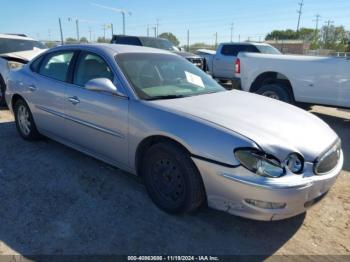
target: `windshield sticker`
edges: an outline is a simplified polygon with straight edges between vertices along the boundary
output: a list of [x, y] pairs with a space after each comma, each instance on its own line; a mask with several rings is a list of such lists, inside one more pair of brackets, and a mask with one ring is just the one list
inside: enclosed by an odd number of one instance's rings
[[187, 82], [188, 82], [195, 85], [203, 88], [205, 87], [201, 77], [198, 76], [189, 72], [185, 71]]

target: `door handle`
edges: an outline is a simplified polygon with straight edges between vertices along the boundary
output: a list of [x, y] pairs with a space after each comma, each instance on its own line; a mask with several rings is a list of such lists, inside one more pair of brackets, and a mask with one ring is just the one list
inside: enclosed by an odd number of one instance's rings
[[36, 88], [37, 89], [35, 85], [29, 85], [29, 87], [28, 87], [30, 91], [34, 92], [35, 90], [36, 92]]
[[80, 104], [80, 99], [79, 101], [78, 97], [74, 96], [75, 97], [69, 97], [68, 100], [74, 105], [78, 104], [79, 102]]

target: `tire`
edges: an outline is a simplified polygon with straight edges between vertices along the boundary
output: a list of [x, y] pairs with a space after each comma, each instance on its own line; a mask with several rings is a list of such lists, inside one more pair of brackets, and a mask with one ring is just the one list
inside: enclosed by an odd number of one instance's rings
[[0, 75], [0, 108], [6, 107], [5, 94], [6, 87], [5, 83]]
[[144, 182], [150, 197], [159, 208], [171, 214], [180, 214], [194, 211], [203, 205], [205, 201], [205, 191], [201, 177], [196, 167], [186, 152], [176, 145], [171, 143], [165, 142], [167, 143], [159, 143], [152, 146], [148, 149], [144, 158], [142, 166]]
[[259, 88], [256, 92], [256, 94], [259, 94], [268, 97], [285, 102], [290, 104], [294, 104], [294, 100], [293, 96], [289, 90], [288, 88], [278, 84], [266, 84]]
[[40, 134], [37, 130], [32, 114], [27, 104], [23, 99], [18, 99], [20, 100], [17, 100], [14, 106], [14, 111], [16, 126], [19, 133], [23, 139], [28, 140], [36, 140], [40, 138]]

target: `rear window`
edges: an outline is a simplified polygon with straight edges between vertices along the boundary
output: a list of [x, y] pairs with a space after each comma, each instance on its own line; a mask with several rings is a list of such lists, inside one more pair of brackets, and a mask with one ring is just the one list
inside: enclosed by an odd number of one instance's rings
[[142, 46], [142, 44], [140, 40], [138, 39], [140, 38], [134, 37], [114, 37], [113, 39], [113, 43], [116, 44], [133, 45], [138, 46]]
[[40, 42], [32, 40], [9, 39], [5, 38], [0, 38], [0, 54], [10, 53], [14, 52], [27, 51], [37, 49], [45, 49], [45, 46]]
[[222, 47], [221, 54], [222, 54], [226, 56], [236, 56], [241, 52], [245, 52], [258, 53], [259, 51], [255, 46], [251, 45], [225, 45]]

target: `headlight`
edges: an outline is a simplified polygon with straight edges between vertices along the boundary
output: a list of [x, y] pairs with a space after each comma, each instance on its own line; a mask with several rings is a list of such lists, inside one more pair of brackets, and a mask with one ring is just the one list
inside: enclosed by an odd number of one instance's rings
[[8, 65], [9, 69], [15, 69], [23, 67], [24, 64], [18, 62], [12, 61], [8, 61]]
[[266, 154], [256, 149], [250, 148], [252, 149], [239, 149], [235, 151], [235, 156], [240, 162], [244, 167], [257, 174], [261, 176], [276, 178], [283, 176], [285, 173], [284, 169], [281, 164], [277, 159], [272, 156]]
[[285, 166], [292, 172], [296, 174], [300, 174], [302, 171], [304, 166], [304, 162], [302, 157], [298, 154], [294, 153], [291, 153], [287, 158], [285, 162]]

